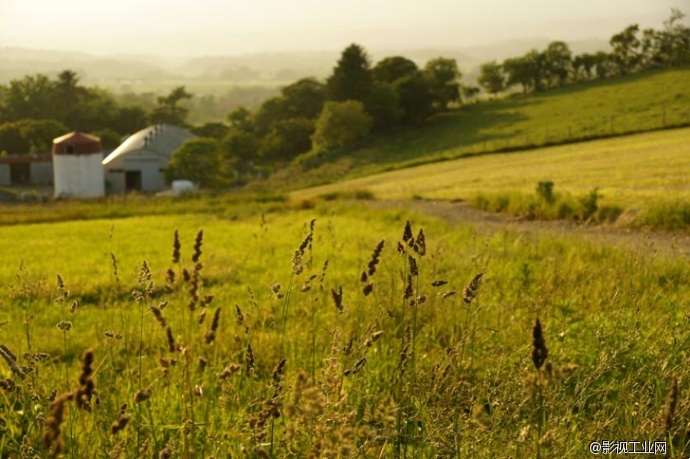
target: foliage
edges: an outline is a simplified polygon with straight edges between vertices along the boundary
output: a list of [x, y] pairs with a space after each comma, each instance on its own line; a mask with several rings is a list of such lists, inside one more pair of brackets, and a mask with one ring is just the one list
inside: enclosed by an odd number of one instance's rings
[[457, 103], [460, 99], [459, 80], [462, 76], [457, 66], [455, 59], [445, 58], [440, 57], [428, 61], [424, 68], [423, 72], [424, 76], [428, 82], [432, 93], [435, 107], [440, 110], [444, 110], [448, 108], [450, 104]]
[[123, 140], [119, 134], [115, 131], [111, 129], [107, 128], [96, 131], [95, 130], [92, 134], [98, 137], [104, 150], [113, 150], [119, 146]]
[[414, 75], [406, 77], [396, 81], [394, 85], [400, 100], [400, 106], [402, 110], [402, 121], [411, 124], [417, 124], [423, 122], [432, 112], [434, 97], [433, 91], [428, 81], [422, 74], [419, 73]]
[[260, 155], [265, 160], [281, 162], [287, 162], [301, 153], [307, 152], [311, 147], [311, 137], [314, 132], [315, 124], [313, 120], [302, 118], [289, 118], [272, 124], [270, 130], [266, 136], [261, 139], [260, 144]]
[[399, 124], [402, 114], [402, 109], [400, 106], [400, 98], [394, 86], [390, 84], [376, 84], [365, 101], [365, 111], [372, 117], [374, 130], [381, 130], [394, 127]]
[[259, 139], [252, 133], [236, 129], [231, 129], [222, 141], [222, 147], [225, 157], [229, 159], [235, 158], [245, 163], [247, 163], [258, 158], [260, 143]]
[[[64, 125], [56, 120], [32, 120], [26, 124], [21, 129], [21, 136], [27, 140], [30, 146], [28, 152], [32, 154], [45, 154], [50, 152], [52, 148], [53, 140], [54, 139], [67, 133], [69, 129]], [[0, 140], [0, 144], [4, 143]], [[21, 153], [21, 150], [16, 151]]]
[[315, 150], [330, 150], [349, 146], [369, 133], [372, 126], [372, 118], [365, 112], [364, 105], [359, 101], [350, 100], [342, 102], [337, 102], [331, 101], [327, 102], [321, 115], [316, 124], [316, 129], [312, 138]]
[[192, 98], [192, 94], [188, 93], [184, 86], [178, 86], [172, 90], [167, 96], [162, 96], [157, 98], [157, 106], [150, 115], [150, 122], [155, 124], [160, 123], [164, 123], [179, 126], [186, 126], [186, 117], [189, 110], [183, 105], [184, 101]]
[[[690, 62], [690, 29], [680, 22], [684, 16], [678, 9], [673, 8], [669, 19], [665, 21], [663, 30], [645, 29], [641, 31], [638, 24], [629, 25], [620, 32], [613, 35], [610, 40], [611, 52], [584, 53], [573, 57], [568, 45], [562, 41], [553, 41], [544, 51], [532, 50], [522, 56], [509, 58], [504, 61], [501, 68], [506, 78], [506, 89], [519, 84], [525, 93], [563, 86], [569, 83], [597, 78], [601, 79], [627, 75], [647, 70], [682, 66]], [[498, 81], [496, 73], [501, 70], [488, 63], [487, 71]]]
[[196, 138], [185, 141], [180, 148], [173, 152], [171, 159], [165, 171], [166, 180], [170, 182], [177, 180], [189, 180], [203, 188], [213, 188], [223, 185], [226, 180], [225, 173], [227, 165], [224, 161], [219, 142], [210, 138]]
[[226, 125], [222, 123], [216, 122], [210, 122], [190, 129], [194, 134], [200, 137], [204, 137], [213, 138], [219, 140], [225, 137], [229, 132], [230, 128]]
[[374, 77], [377, 82], [391, 84], [400, 79], [417, 74], [419, 70], [416, 64], [409, 59], [401, 56], [395, 56], [391, 57], [387, 57], [376, 63], [372, 71]]
[[326, 89], [324, 85], [313, 78], [305, 78], [284, 87], [281, 92], [285, 104], [287, 108], [286, 110], [290, 117], [295, 118], [302, 118], [314, 120], [319, 116], [324, 105]]
[[505, 78], [502, 70], [502, 66], [495, 61], [493, 61], [481, 65], [480, 70], [480, 74], [477, 80], [479, 84], [488, 92], [494, 96], [505, 89]]
[[373, 77], [371, 68], [369, 58], [364, 48], [356, 44], [352, 44], [343, 51], [339, 60], [331, 75], [328, 78], [326, 83], [327, 89], [327, 99], [337, 101], [355, 100], [364, 101], [371, 91], [373, 84]]

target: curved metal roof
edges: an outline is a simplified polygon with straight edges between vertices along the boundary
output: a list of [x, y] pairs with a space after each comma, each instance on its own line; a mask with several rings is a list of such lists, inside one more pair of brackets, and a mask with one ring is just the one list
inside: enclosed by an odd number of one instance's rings
[[175, 126], [162, 124], [145, 128], [128, 137], [124, 142], [109, 154], [102, 162], [104, 166], [119, 157], [130, 153], [139, 152], [146, 152], [162, 156], [167, 156], [180, 146], [185, 140], [194, 136], [191, 132], [186, 129]]

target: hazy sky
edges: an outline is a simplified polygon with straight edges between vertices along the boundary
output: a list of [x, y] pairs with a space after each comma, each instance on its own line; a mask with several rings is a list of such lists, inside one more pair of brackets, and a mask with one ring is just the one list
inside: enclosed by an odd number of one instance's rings
[[370, 49], [401, 48], [460, 47], [517, 38], [580, 39], [595, 37], [607, 39], [626, 25], [637, 22], [643, 27], [660, 28], [673, 6], [690, 15], [690, 0], [338, 0], [95, 0], [0, 0], [0, 47], [21, 47], [83, 51], [91, 53], [152, 53], [174, 55], [236, 54], [269, 51], [341, 49], [353, 41]]

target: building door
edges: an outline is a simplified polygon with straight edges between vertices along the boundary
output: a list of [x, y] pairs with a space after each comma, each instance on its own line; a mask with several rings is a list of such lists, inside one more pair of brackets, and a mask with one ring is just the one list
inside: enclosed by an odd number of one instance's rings
[[142, 176], [141, 171], [137, 170], [129, 170], [125, 172], [125, 192], [132, 191], [141, 191], [142, 187]]
[[17, 164], [10, 164], [10, 180], [12, 185], [26, 185], [30, 184], [30, 180], [31, 176], [30, 171], [30, 163], [21, 163]]

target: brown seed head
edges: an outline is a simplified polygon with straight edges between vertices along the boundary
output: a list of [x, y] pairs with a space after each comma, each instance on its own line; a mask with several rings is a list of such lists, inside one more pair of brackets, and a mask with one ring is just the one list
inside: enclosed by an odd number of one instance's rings
[[173, 248], [172, 257], [172, 263], [176, 264], [177, 263], [179, 262], [180, 258], [180, 252], [181, 246], [179, 238], [179, 233], [177, 229], [174, 232]]
[[668, 394], [665, 408], [664, 413], [664, 420], [666, 435], [671, 434], [673, 428], [677, 405], [678, 403], [678, 380], [675, 374], [672, 378], [671, 386]]
[[192, 262], [197, 263], [199, 260], [202, 254], [202, 250], [201, 249], [203, 242], [203, 229], [200, 229], [197, 234], [195, 240], [194, 248], [194, 252], [192, 258]]
[[533, 338], [533, 345], [532, 360], [536, 368], [539, 369], [543, 366], [548, 356], [548, 350], [546, 347], [541, 325], [539, 319], [537, 318], [532, 332]]
[[463, 290], [463, 301], [469, 305], [477, 295], [480, 284], [481, 279], [484, 273], [478, 273], [470, 282], [468, 286]]

